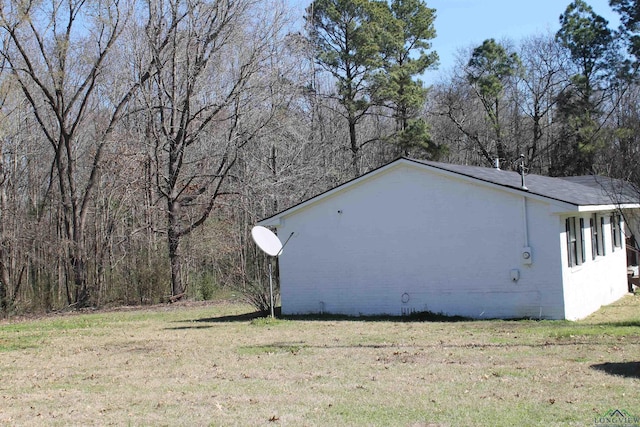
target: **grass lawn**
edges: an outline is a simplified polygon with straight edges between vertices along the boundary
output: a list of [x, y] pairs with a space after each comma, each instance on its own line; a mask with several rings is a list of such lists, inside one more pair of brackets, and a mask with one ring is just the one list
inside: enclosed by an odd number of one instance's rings
[[582, 321], [481, 321], [429, 322], [425, 321], [334, 319], [274, 320], [249, 318], [247, 306], [231, 303], [177, 305], [0, 322], [0, 425], [50, 425], [289, 426], [377, 425], [382, 426], [592, 426], [608, 411], [615, 408], [640, 418], [640, 296], [628, 296]]

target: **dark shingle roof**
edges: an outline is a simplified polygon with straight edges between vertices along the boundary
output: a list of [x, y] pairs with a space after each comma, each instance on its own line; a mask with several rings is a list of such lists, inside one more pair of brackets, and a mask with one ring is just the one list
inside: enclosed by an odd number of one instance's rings
[[268, 221], [333, 192], [397, 162], [404, 161], [426, 166], [492, 184], [534, 195], [578, 206], [612, 205], [627, 204], [637, 205], [640, 201], [640, 190], [636, 191], [633, 186], [623, 181], [600, 176], [588, 176], [557, 178], [531, 174], [525, 175], [525, 184], [527, 189], [522, 188], [521, 175], [516, 172], [483, 167], [459, 165], [405, 158], [401, 158], [368, 173], [285, 209], [260, 221], [263, 222]]
[[497, 185], [515, 189], [578, 206], [599, 205], [606, 205], [622, 203], [638, 203], [640, 196], [629, 184], [622, 181], [600, 176], [587, 176], [560, 178], [549, 177], [531, 174], [525, 175], [526, 190], [522, 189], [522, 182], [521, 175], [517, 172], [481, 167], [449, 164], [436, 162], [407, 159], [411, 161]]

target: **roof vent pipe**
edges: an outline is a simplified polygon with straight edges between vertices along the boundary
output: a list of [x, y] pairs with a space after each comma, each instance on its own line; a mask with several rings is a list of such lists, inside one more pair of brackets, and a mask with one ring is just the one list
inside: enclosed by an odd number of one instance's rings
[[497, 157], [494, 161], [494, 167], [496, 170], [500, 170], [500, 159], [498, 158]]

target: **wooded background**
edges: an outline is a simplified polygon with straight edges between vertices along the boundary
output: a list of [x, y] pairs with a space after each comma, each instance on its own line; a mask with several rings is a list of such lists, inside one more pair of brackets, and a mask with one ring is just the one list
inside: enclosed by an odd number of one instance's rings
[[438, 58], [429, 42], [437, 36], [437, 12], [420, 0], [316, 0], [306, 9], [304, 29], [298, 28], [286, 5], [274, 0], [0, 0], [0, 314], [119, 304], [144, 304], [181, 298], [210, 299], [221, 287], [244, 293], [260, 308], [266, 308], [265, 258], [250, 241], [250, 227], [264, 217], [404, 155], [453, 163], [492, 166], [498, 158], [503, 169], [516, 168], [522, 154], [529, 173], [558, 176], [597, 173], [640, 184], [640, 115], [638, 73], [640, 5], [632, 0], [610, 0], [611, 7], [621, 15], [622, 28], [612, 28], [582, 0], [572, 1], [560, 18], [558, 34], [534, 34], [520, 42], [490, 39], [460, 55], [449, 77], [427, 88], [419, 78], [437, 65]]

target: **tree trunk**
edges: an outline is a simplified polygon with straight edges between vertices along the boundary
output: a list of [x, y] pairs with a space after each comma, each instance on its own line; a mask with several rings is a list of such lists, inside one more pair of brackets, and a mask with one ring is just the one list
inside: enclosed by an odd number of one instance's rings
[[502, 138], [502, 130], [500, 121], [499, 116], [500, 111], [499, 100], [500, 99], [496, 98], [495, 103], [495, 111], [493, 114], [494, 126], [496, 138], [496, 152], [499, 161], [506, 161], [508, 162], [512, 159], [508, 159], [504, 144]]
[[0, 239], [4, 240], [0, 242], [0, 314], [6, 313], [8, 306], [8, 289], [10, 285], [10, 278], [9, 269], [7, 266], [9, 259], [7, 244], [5, 241], [5, 216], [6, 196], [3, 187], [0, 196]]
[[8, 273], [3, 263], [0, 262], [0, 314], [5, 313], [8, 311], [7, 287], [9, 277]]
[[169, 209], [168, 214], [168, 228], [167, 232], [168, 242], [168, 251], [171, 275], [171, 296], [174, 297], [183, 295], [185, 291], [184, 285], [182, 281], [182, 260], [179, 247], [181, 239], [178, 230], [179, 225], [177, 219], [178, 211], [178, 203], [170, 200], [168, 204]]
[[360, 171], [358, 161], [359, 148], [357, 144], [356, 125], [356, 119], [349, 119], [349, 136], [350, 140], [351, 160], [351, 164], [354, 177], [360, 177]]
[[82, 250], [77, 250], [77, 252], [73, 255], [71, 260], [74, 278], [75, 292], [75, 302], [78, 307], [86, 307], [90, 305], [91, 293], [88, 288], [87, 283], [86, 265]]

